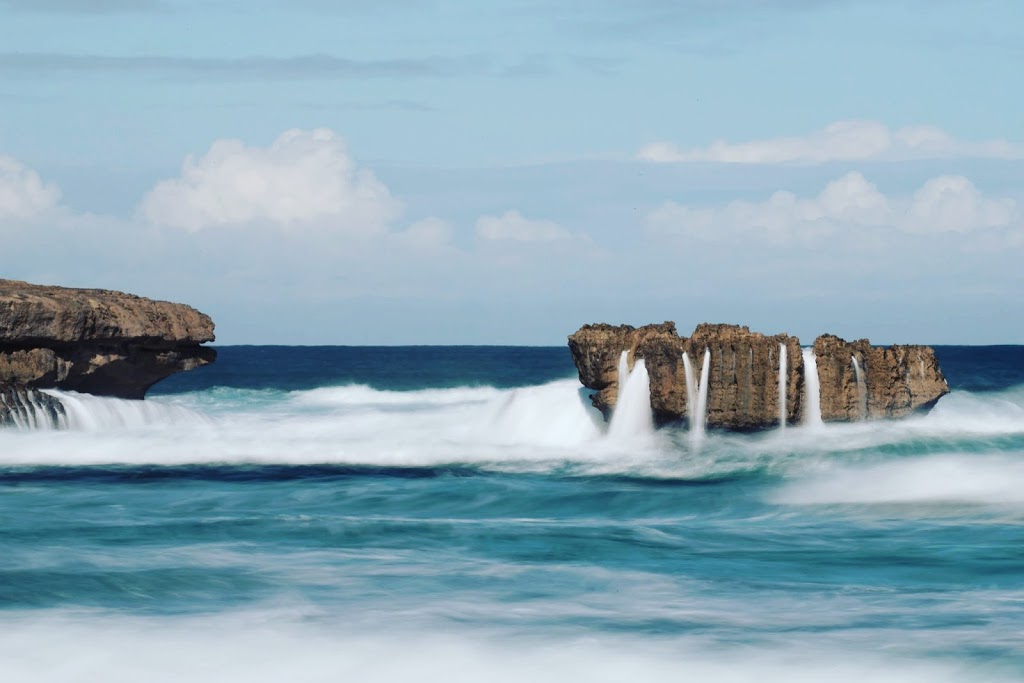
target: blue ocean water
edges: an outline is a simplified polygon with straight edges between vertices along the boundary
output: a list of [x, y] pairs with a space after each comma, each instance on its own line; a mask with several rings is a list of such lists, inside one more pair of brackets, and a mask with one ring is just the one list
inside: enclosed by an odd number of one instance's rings
[[682, 430], [613, 439], [588, 404], [565, 348], [467, 347], [223, 347], [217, 364], [170, 378], [141, 403], [58, 393], [69, 410], [70, 428], [62, 431], [2, 430], [0, 439], [0, 679], [15, 681], [884, 681], [1024, 681], [1024, 347], [938, 347], [939, 359], [953, 390], [929, 415], [909, 419], [742, 435], [712, 434], [698, 443]]

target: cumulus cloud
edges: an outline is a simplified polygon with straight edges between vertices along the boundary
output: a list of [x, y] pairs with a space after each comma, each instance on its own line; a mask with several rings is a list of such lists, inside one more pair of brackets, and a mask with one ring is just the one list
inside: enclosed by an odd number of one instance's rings
[[0, 221], [16, 219], [23, 220], [33, 219], [56, 207], [61, 197], [61, 192], [55, 184], [44, 182], [37, 172], [25, 166], [14, 158], [0, 155]]
[[524, 242], [553, 242], [573, 239], [575, 235], [557, 223], [549, 220], [538, 220], [525, 218], [519, 211], [510, 210], [499, 216], [481, 216], [476, 223], [476, 231], [479, 238], [487, 241]]
[[1024, 145], [1001, 140], [976, 142], [959, 140], [939, 128], [932, 126], [912, 126], [893, 130], [881, 122], [864, 120], [837, 121], [822, 129], [802, 136], [782, 137], [738, 143], [718, 140], [707, 147], [684, 150], [670, 142], [660, 141], [644, 146], [636, 155], [638, 159], [656, 163], [697, 162], [714, 162], [744, 164], [819, 163], [839, 161], [896, 160], [964, 157], [1010, 159], [1024, 158]]
[[829, 183], [816, 197], [800, 198], [791, 192], [777, 191], [763, 202], [735, 201], [719, 207], [694, 207], [667, 201], [648, 214], [648, 229], [655, 235], [693, 237], [709, 241], [751, 238], [774, 242], [811, 238], [843, 230], [876, 228], [892, 229], [921, 234], [964, 233], [989, 229], [1013, 229], [1022, 227], [1023, 219], [1014, 200], [1007, 198], [987, 198], [964, 176], [941, 176], [928, 180], [911, 198], [890, 198], [881, 192], [860, 173], [851, 172]]
[[344, 141], [330, 130], [319, 129], [311, 131], [288, 130], [267, 147], [250, 147], [237, 140], [216, 141], [203, 157], [186, 159], [180, 177], [160, 182], [143, 199], [138, 212], [148, 223], [195, 232], [220, 227], [262, 223], [284, 230], [320, 229], [356, 234], [379, 234], [401, 211], [401, 205], [369, 170], [359, 168], [348, 153]]

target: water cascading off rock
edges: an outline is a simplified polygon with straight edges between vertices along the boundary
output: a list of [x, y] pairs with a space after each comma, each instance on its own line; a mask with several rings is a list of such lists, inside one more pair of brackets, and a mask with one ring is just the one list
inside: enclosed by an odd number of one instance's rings
[[[627, 325], [586, 325], [569, 337], [569, 347], [583, 385], [595, 391], [590, 400], [609, 419], [616, 403], [617, 369], [620, 354], [627, 349], [633, 358], [644, 358], [650, 384], [650, 404], [657, 425], [704, 425], [708, 429], [752, 431], [817, 420], [806, 417], [808, 399], [806, 390], [805, 355], [797, 338], [788, 334], [766, 335], [735, 325], [700, 324], [690, 337], [679, 337], [673, 322], [635, 328]], [[872, 347], [868, 341], [847, 342], [830, 334], [816, 338], [813, 349], [817, 370], [819, 415], [822, 422], [856, 421], [863, 415], [851, 355], [863, 359], [863, 386], [868, 419], [901, 417], [931, 408], [949, 390], [931, 348], [924, 346]], [[693, 393], [694, 380], [687, 381], [687, 363], [694, 374], [707, 372], [707, 382], [697, 382], [706, 392], [706, 407], [700, 411]], [[702, 357], [707, 359], [699, 369], [692, 366]], [[780, 357], [784, 348], [785, 368]]]

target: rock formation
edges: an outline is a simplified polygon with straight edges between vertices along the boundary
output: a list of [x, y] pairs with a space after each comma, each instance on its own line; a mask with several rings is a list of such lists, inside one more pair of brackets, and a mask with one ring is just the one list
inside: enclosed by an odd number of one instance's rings
[[[42, 427], [56, 428], [61, 426], [66, 416], [63, 404], [54, 397], [31, 388], [8, 383], [0, 383], [0, 426], [20, 426], [25, 428]], [[37, 424], [43, 420], [45, 425]]]
[[31, 388], [58, 388], [106, 396], [141, 399], [152, 385], [171, 374], [210, 363], [216, 358], [216, 351], [200, 344], [214, 340], [214, 324], [209, 317], [186, 305], [157, 301], [115, 291], [41, 286], [10, 280], [0, 280], [0, 382]]
[[[608, 419], [616, 403], [618, 391], [618, 363], [621, 353], [627, 350], [630, 369], [638, 358], [643, 358], [650, 378], [652, 411], [659, 426], [691, 419], [683, 354], [688, 354], [696, 378], [700, 378], [706, 350], [710, 351], [706, 427], [750, 432], [780, 425], [779, 377], [781, 352], [786, 352], [785, 411], [787, 425], [801, 422], [805, 405], [804, 364], [799, 339], [786, 334], [768, 336], [737, 325], [700, 324], [689, 338], [680, 337], [673, 322], [638, 327], [587, 324], [569, 337], [569, 347], [583, 385], [596, 391], [590, 400]], [[872, 347], [865, 339], [851, 344], [831, 335], [822, 335], [814, 344], [820, 387], [822, 420], [828, 422], [902, 416], [931, 407], [948, 389], [931, 348], [923, 346]], [[862, 370], [862, 382], [858, 384], [852, 360], [856, 356]]]
[[[908, 345], [885, 347], [874, 347], [865, 339], [849, 342], [828, 334], [816, 338], [814, 349], [817, 359], [820, 388], [822, 418], [826, 421], [852, 421], [870, 419], [903, 417], [917, 411], [930, 409], [944, 395], [949, 391], [932, 349], [926, 346]], [[857, 381], [854, 358], [861, 370], [861, 382]]]

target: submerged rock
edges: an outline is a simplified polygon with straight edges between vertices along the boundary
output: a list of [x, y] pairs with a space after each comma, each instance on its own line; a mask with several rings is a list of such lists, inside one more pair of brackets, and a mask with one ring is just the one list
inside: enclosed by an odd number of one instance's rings
[[[688, 354], [696, 384], [701, 376], [706, 350], [709, 354], [706, 424], [708, 428], [749, 431], [780, 426], [780, 359], [785, 352], [785, 423], [800, 423], [806, 406], [804, 361], [799, 339], [788, 334], [766, 335], [738, 325], [700, 324], [689, 338], [679, 336], [673, 322], [638, 327], [601, 324], [585, 325], [569, 337], [569, 348], [583, 385], [598, 392], [591, 396], [592, 402], [608, 419], [618, 397], [618, 360], [626, 350], [630, 369], [638, 358], [643, 358], [650, 378], [650, 399], [656, 422], [661, 425], [691, 419], [683, 354]], [[823, 335], [814, 344], [820, 381], [821, 417], [825, 422], [869, 418], [898, 417], [930, 408], [948, 389], [931, 348], [924, 346], [872, 347], [865, 339], [851, 344], [831, 335]], [[859, 393], [851, 357], [857, 357], [862, 367], [862, 389]], [[690, 393], [697, 396], [697, 386]]]
[[8, 280], [0, 280], [0, 381], [32, 388], [57, 388], [119, 398], [143, 398], [149, 387], [171, 374], [210, 363], [216, 358], [216, 350], [200, 346], [214, 339], [214, 324], [210, 317], [186, 305], [152, 300], [116, 291], [43, 286]]
[[18, 426], [26, 428], [59, 428], [66, 417], [66, 412], [62, 403], [54, 397], [40, 391], [20, 385], [8, 383], [0, 383], [0, 426]]

